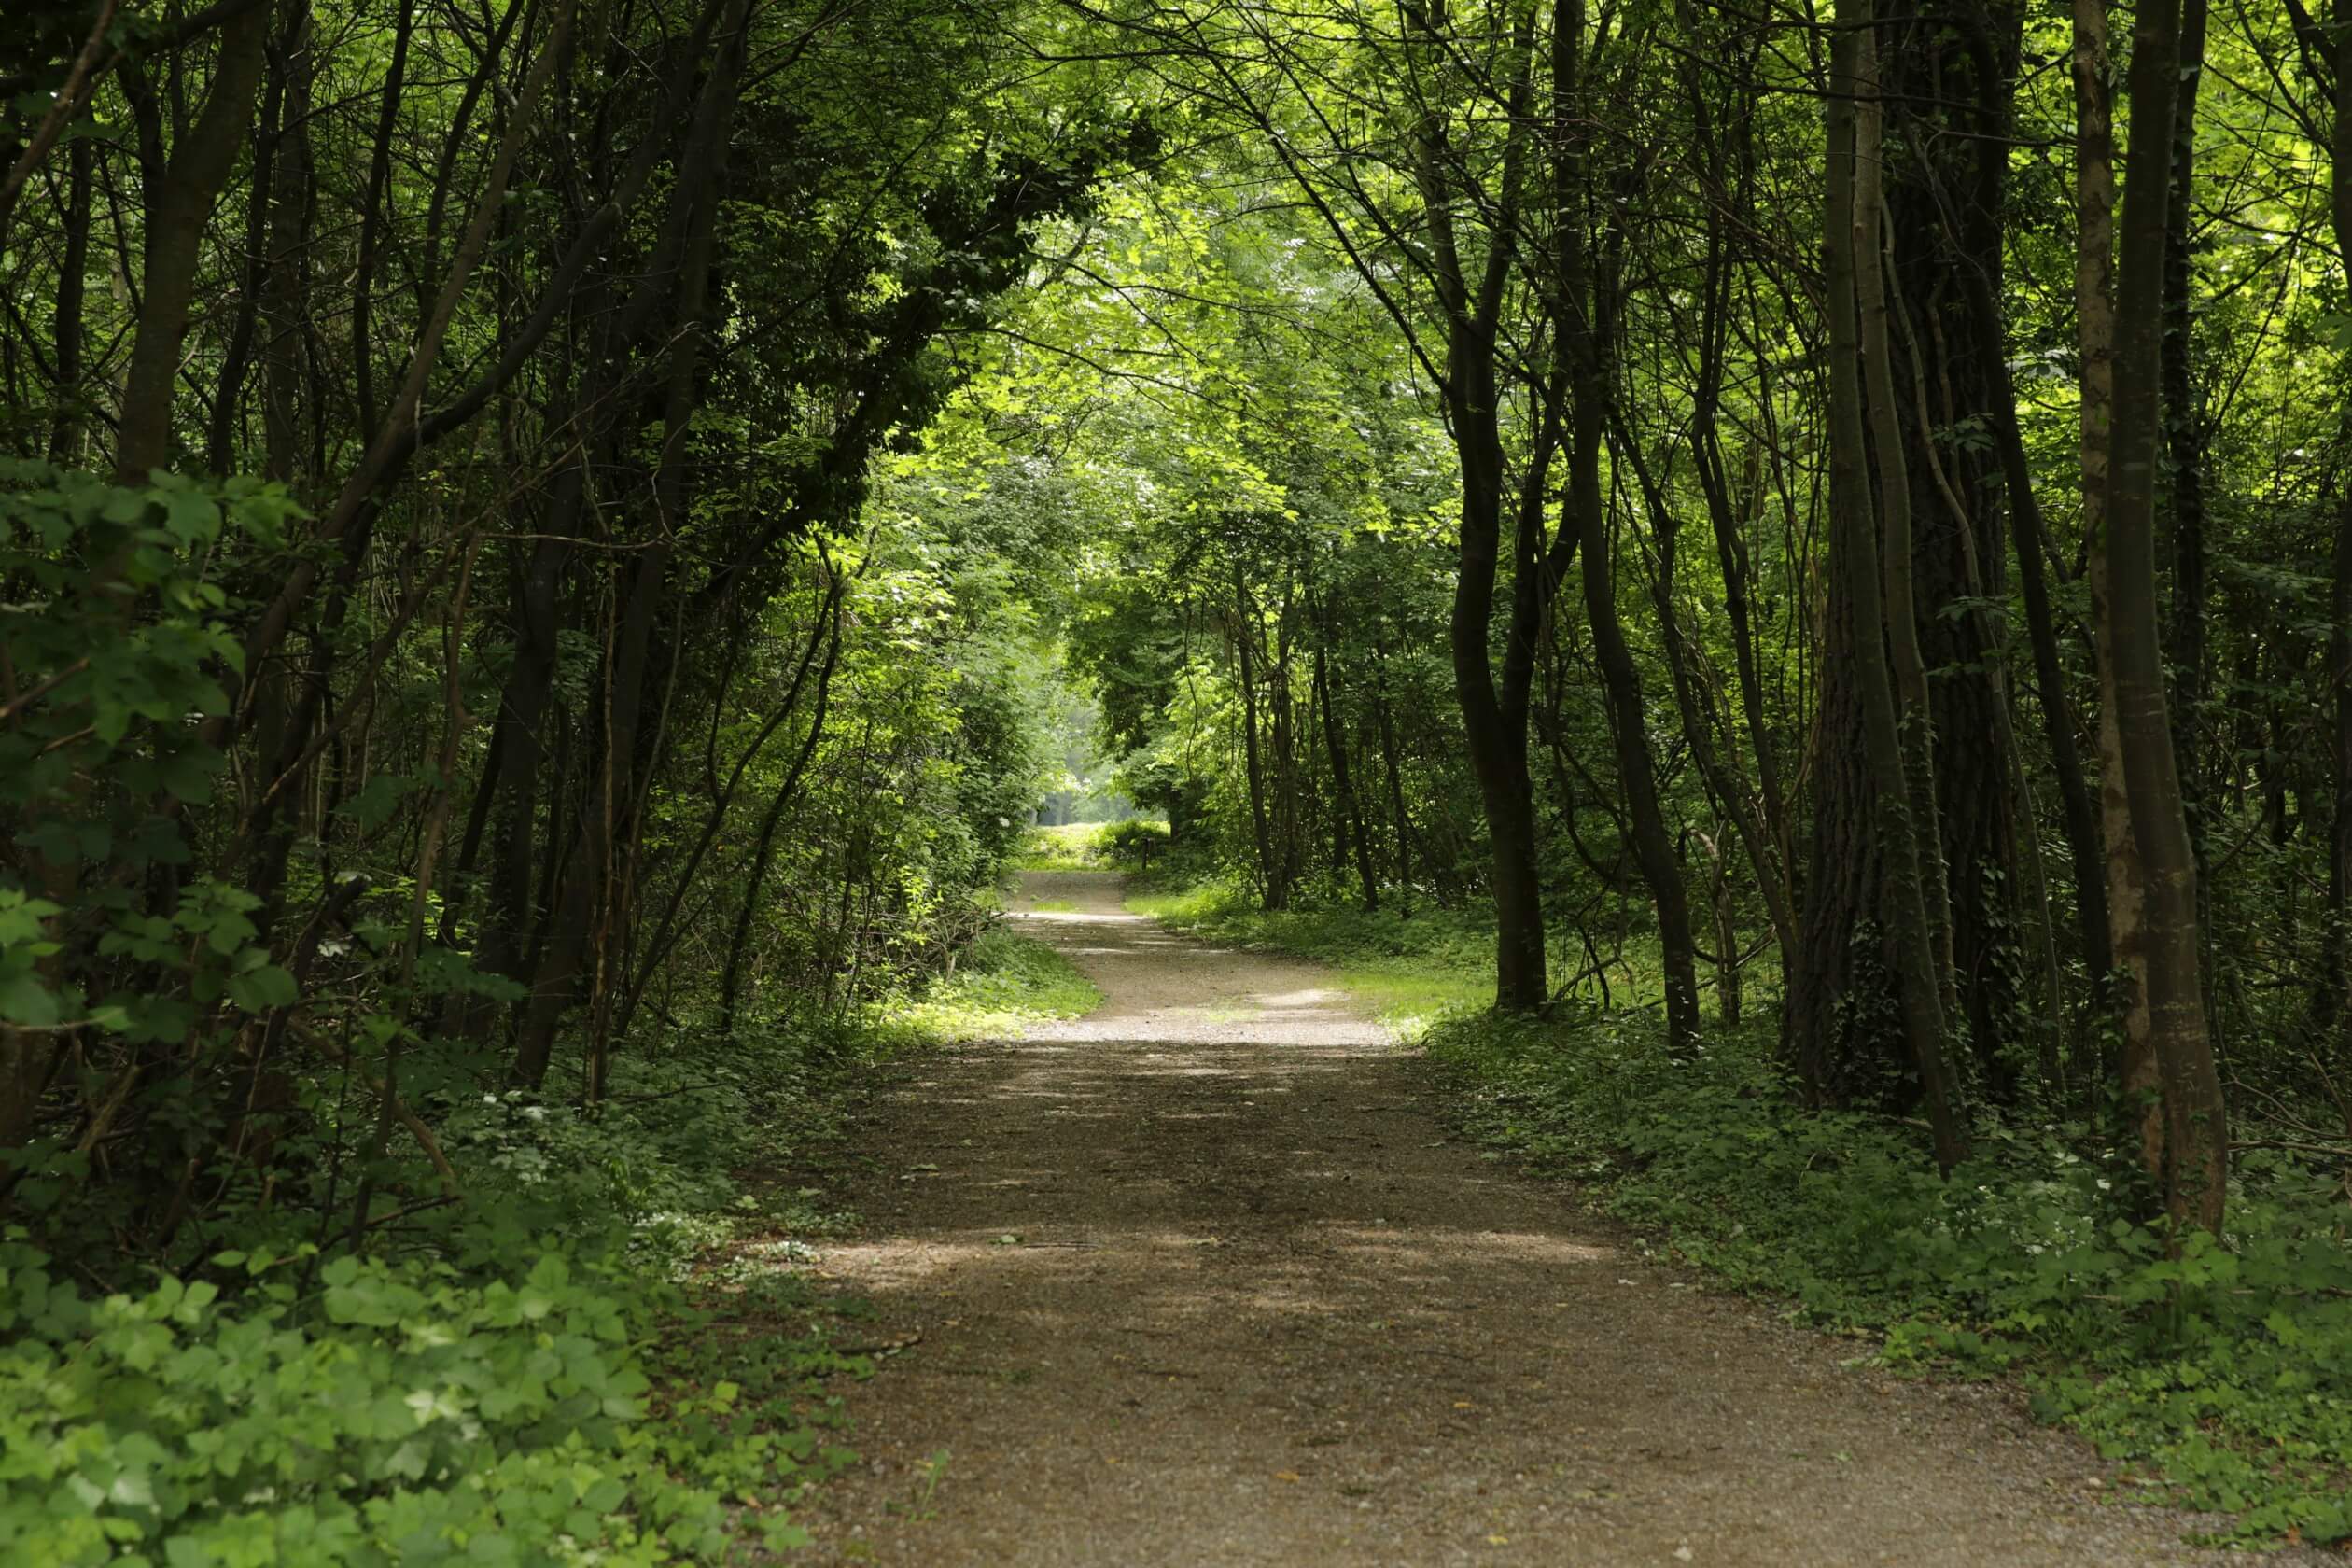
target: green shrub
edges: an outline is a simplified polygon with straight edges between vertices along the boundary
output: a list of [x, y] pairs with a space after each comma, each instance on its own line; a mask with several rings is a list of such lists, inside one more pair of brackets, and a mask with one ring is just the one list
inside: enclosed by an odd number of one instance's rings
[[1169, 831], [1167, 824], [1143, 819], [1132, 819], [1111, 825], [1098, 841], [1098, 855], [1121, 869], [1133, 872], [1149, 872], [1155, 859], [1165, 854], [1169, 846]]
[[[581, 1264], [550, 1251], [508, 1279], [469, 1279], [447, 1262], [338, 1256], [319, 1267], [314, 1250], [220, 1253], [200, 1278], [162, 1277], [146, 1291], [91, 1296], [58, 1276], [19, 1233], [0, 1255], [0, 1560], [21, 1563], [205, 1565], [640, 1564], [725, 1561], [745, 1532], [735, 1499], [841, 1458], [806, 1431], [738, 1406], [738, 1388], [723, 1381], [672, 1396], [655, 1422], [642, 1346], [675, 1293], [649, 1292], [620, 1257]], [[774, 1549], [802, 1537], [776, 1513], [751, 1533]]]

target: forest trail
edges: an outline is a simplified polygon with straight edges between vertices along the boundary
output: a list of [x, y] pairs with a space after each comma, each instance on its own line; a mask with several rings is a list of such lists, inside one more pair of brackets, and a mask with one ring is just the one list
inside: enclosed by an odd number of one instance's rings
[[2103, 1467], [2078, 1441], [2031, 1424], [2010, 1392], [1911, 1382], [1840, 1363], [1856, 1351], [1649, 1262], [1556, 1188], [1519, 1179], [1445, 1138], [1419, 1068], [1309, 964], [1196, 945], [1123, 911], [1113, 875], [1028, 873], [1018, 903], [1021, 930], [1054, 942], [1106, 993], [1097, 1012], [1018, 1040], [924, 1057], [876, 1111], [863, 1141], [884, 1166], [853, 1198], [867, 1219], [862, 1239], [824, 1249], [821, 1270], [876, 1304], [882, 1337], [921, 1336], [847, 1397], [862, 1463], [814, 1503], [815, 1561], [928, 1568], [956, 1565], [1399, 1564], [2081, 1565], [2216, 1561], [2179, 1544], [2190, 1519], [2108, 1502]]

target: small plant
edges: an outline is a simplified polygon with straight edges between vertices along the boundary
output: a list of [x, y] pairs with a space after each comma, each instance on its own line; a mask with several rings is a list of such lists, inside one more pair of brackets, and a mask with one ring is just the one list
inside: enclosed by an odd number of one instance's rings
[[935, 1517], [933, 1499], [952, 1456], [950, 1450], [942, 1448], [917, 1464], [917, 1487], [909, 1510], [911, 1517], [920, 1519]]

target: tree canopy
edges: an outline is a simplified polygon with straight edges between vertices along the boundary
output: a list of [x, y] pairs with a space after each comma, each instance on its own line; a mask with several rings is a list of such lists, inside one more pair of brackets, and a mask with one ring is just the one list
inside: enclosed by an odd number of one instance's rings
[[[2035, 1150], [2105, 1174], [2065, 1198], [2067, 1224], [2123, 1225], [2203, 1285], [2261, 1228], [2309, 1231], [2289, 1291], [2342, 1308], [2352, 1099], [2352, 178], [2332, 146], [2352, 97], [2343, 7], [1728, 5], [1688, 0], [31, 0], [0, 58], [0, 1330], [139, 1365], [133, 1320], [246, 1325], [235, 1376], [334, 1384], [319, 1347], [431, 1296], [459, 1322], [440, 1377], [531, 1387], [511, 1421], [382, 1427], [203, 1467], [100, 1386], [73, 1412], [0, 1403], [0, 1431], [39, 1436], [112, 1502], [0, 1503], [0, 1543], [60, 1563], [262, 1532], [245, 1495], [273, 1475], [315, 1510], [286, 1561], [434, 1561], [394, 1543], [544, 1518], [633, 1561], [723, 1552], [739, 1470], [818, 1459], [740, 1422], [685, 1461], [642, 1449], [634, 1319], [604, 1307], [653, 1225], [712, 1211], [783, 1104], [831, 1116], [868, 1070], [876, 1018], [974, 961], [1041, 802], [1085, 799], [1166, 823], [1152, 873], [1278, 917], [1359, 913], [1397, 950], [1474, 950], [1494, 1028], [1607, 1028], [1661, 1065], [1738, 1055], [1798, 1113], [1877, 1118], [1928, 1172]], [[563, 1449], [514, 1435], [573, 1421], [620, 1490], [558, 1502]], [[2322, 1386], [2334, 1423], [2298, 1463], [2352, 1463], [2341, 1310]], [[550, 1383], [517, 1323], [569, 1313], [581, 1365]], [[379, 1336], [361, 1380], [389, 1390], [428, 1351]], [[387, 1491], [508, 1455], [513, 1485]], [[2274, 1523], [2323, 1528], [2315, 1482]]]

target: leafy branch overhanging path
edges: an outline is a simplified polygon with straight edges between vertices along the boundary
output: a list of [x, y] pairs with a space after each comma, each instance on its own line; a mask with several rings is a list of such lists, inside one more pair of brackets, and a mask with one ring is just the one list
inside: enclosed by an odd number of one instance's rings
[[1092, 1015], [1019, 1040], [922, 1059], [880, 1110], [867, 1145], [881, 1152], [861, 1240], [826, 1251], [821, 1268], [875, 1301], [889, 1336], [921, 1336], [849, 1399], [865, 1463], [819, 1500], [818, 1560], [948, 1568], [958, 1564], [1838, 1564], [2059, 1565], [2219, 1561], [2179, 1544], [2194, 1519], [2118, 1505], [2098, 1461], [2069, 1437], [2034, 1426], [2004, 1390], [1908, 1383], [1850, 1362], [1856, 1347], [1777, 1323], [1764, 1307], [1704, 1293], [1544, 1187], [1445, 1140], [1418, 1066], [1309, 964], [1192, 944], [1123, 911], [1113, 874], [1027, 873], [1019, 919], [1082, 967], [1107, 998]]

